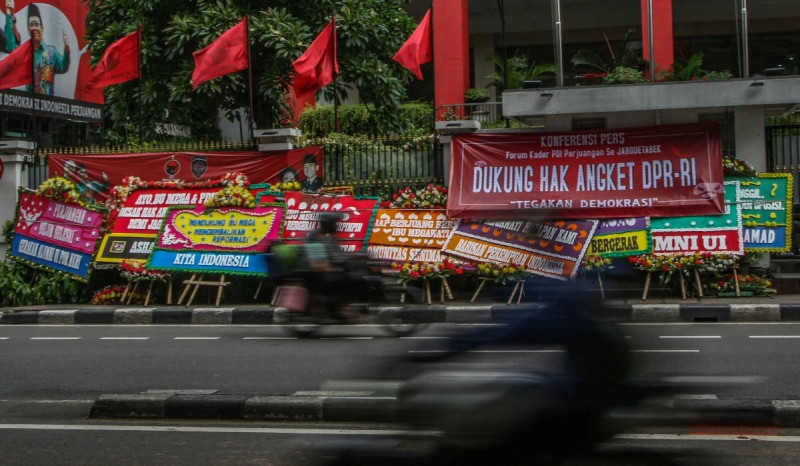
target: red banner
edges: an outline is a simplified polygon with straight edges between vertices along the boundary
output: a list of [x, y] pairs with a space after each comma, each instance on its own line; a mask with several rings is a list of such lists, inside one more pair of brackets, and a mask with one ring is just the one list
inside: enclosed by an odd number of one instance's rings
[[333, 211], [342, 213], [342, 218], [337, 224], [336, 237], [339, 241], [340, 247], [349, 251], [361, 251], [365, 247], [379, 202], [379, 198], [357, 198], [348, 195], [342, 196], [321, 195], [298, 192], [285, 192], [286, 210], [283, 239], [289, 242], [303, 239], [310, 233], [319, 228], [319, 213]]
[[648, 216], [691, 215], [717, 214], [723, 211], [723, 175], [720, 139], [717, 124], [709, 123], [560, 133], [486, 133], [455, 135], [453, 139], [447, 212], [449, 217], [494, 218], [548, 217], [581, 218], [602, 218]]
[[64, 176], [75, 182], [84, 199], [88, 201], [103, 201], [107, 198], [110, 187], [120, 183], [125, 176], [132, 175], [146, 181], [169, 180], [183, 180], [187, 182], [218, 180], [227, 173], [243, 172], [252, 184], [294, 180], [304, 182], [311, 176], [313, 164], [303, 163], [313, 159], [317, 161], [317, 180], [322, 180], [322, 150], [319, 146], [285, 151], [265, 152], [188, 152], [90, 155], [49, 155], [49, 176]]

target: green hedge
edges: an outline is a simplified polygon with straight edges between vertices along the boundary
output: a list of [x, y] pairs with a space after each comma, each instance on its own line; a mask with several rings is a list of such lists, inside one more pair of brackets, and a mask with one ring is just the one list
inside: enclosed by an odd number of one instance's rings
[[[339, 133], [354, 135], [361, 135], [386, 136], [388, 131], [382, 130], [376, 123], [371, 113], [374, 108], [370, 105], [339, 105]], [[319, 105], [315, 107], [310, 107], [303, 112], [298, 125], [304, 136], [309, 138], [322, 137], [335, 132], [334, 109], [333, 105]], [[397, 118], [405, 133], [413, 134], [422, 133], [431, 133], [433, 129], [433, 111], [431, 105], [427, 103], [416, 102], [404, 104]]]

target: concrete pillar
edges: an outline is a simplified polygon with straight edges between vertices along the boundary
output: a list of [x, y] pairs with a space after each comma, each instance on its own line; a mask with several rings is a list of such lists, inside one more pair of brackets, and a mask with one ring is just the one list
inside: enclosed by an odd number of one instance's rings
[[[653, 60], [655, 64], [655, 71], [656, 79], [661, 72], [670, 69], [674, 61], [674, 46], [673, 27], [672, 0], [651, 0], [653, 8], [652, 23], [653, 21]], [[642, 20], [642, 42], [643, 46], [642, 50], [644, 59], [650, 61], [649, 27], [649, 19], [648, 8], [649, 0], [641, 0]]]
[[737, 159], [743, 160], [749, 162], [759, 172], [765, 172], [767, 169], [767, 155], [765, 139], [764, 120], [764, 112], [763, 107], [736, 107], [734, 113], [735, 153]]
[[474, 88], [488, 88], [491, 96], [491, 101], [498, 101], [500, 96], [496, 94], [497, 90], [495, 86], [488, 87], [495, 81], [487, 77], [495, 72], [495, 53], [494, 34], [480, 34], [472, 37], [470, 44], [473, 50], [473, 55], [474, 63], [473, 67], [474, 77]]
[[468, 0], [433, 0], [433, 43], [434, 49], [435, 99], [434, 106], [437, 108], [444, 105], [463, 104], [465, 94], [469, 87], [469, 47]]
[[450, 176], [451, 146], [452, 136], [457, 134], [474, 133], [481, 129], [481, 125], [479, 121], [473, 120], [459, 120], [455, 121], [439, 121], [435, 122], [435, 129], [439, 137], [439, 141], [442, 146], [443, 152], [443, 156], [444, 174], [443, 178], [446, 186], [450, 187]]
[[[18, 187], [25, 185], [23, 181], [23, 164], [27, 151], [32, 148], [32, 144], [25, 141], [2, 141], [0, 144], [0, 161], [2, 164], [2, 174], [0, 177], [0, 199], [4, 200], [0, 204], [0, 227], [5, 225], [7, 221], [14, 220], [16, 211], [16, 206], [18, 198]], [[7, 245], [3, 236], [0, 236], [0, 258], [4, 259], [6, 250], [11, 245]]]

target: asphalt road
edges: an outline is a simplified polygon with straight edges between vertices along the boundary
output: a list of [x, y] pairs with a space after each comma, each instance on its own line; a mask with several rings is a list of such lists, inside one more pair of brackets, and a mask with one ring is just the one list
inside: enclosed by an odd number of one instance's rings
[[[286, 394], [319, 390], [327, 379], [360, 379], [395, 373], [392, 366], [410, 351], [427, 351], [448, 332], [473, 326], [438, 325], [411, 339], [394, 339], [369, 326], [331, 329], [322, 340], [293, 339], [283, 328], [268, 326], [47, 326], [0, 326], [0, 448], [3, 464], [94, 465], [118, 464], [221, 465], [233, 464], [314, 465], [326, 456], [315, 447], [329, 441], [393, 439], [398, 426], [277, 423], [258, 422], [100, 421], [85, 419], [92, 399], [102, 393], [132, 393], [162, 389], [220, 390], [229, 392]], [[729, 375], [761, 375], [765, 381], [706, 396], [767, 399], [800, 399], [795, 383], [799, 376], [795, 352], [800, 333], [800, 325], [788, 323], [758, 324], [625, 324], [620, 327], [633, 349], [638, 374]], [[632, 452], [647, 455], [660, 451], [677, 464], [786, 465], [800, 464], [800, 431], [767, 427], [718, 429], [698, 426], [692, 430], [628, 432], [602, 449], [606, 452], [591, 464], [630, 464]], [[488, 348], [470, 354], [470, 367], [498, 368], [523, 363], [551, 367], [564, 355], [556, 348]]]
[[[412, 338], [398, 339], [388, 337], [375, 326], [335, 327], [316, 340], [295, 339], [278, 326], [44, 326], [0, 326], [0, 399], [90, 398], [103, 393], [137, 393], [149, 390], [216, 390], [233, 393], [288, 395], [300, 391], [318, 390], [327, 379], [359, 379], [400, 375], [392, 370], [403, 356], [431, 345], [448, 332], [475, 327], [470, 325], [437, 325]], [[640, 374], [721, 375], [762, 376], [763, 382], [740, 386], [723, 396], [756, 399], [800, 399], [800, 390], [795, 383], [800, 377], [800, 366], [796, 362], [796, 350], [800, 337], [800, 324], [790, 323], [756, 324], [750, 323], [674, 324], [622, 324], [621, 331], [628, 337]], [[548, 368], [556, 364], [561, 356], [557, 349], [528, 349], [486, 348], [474, 353], [470, 363], [495, 368], [510, 364]]]

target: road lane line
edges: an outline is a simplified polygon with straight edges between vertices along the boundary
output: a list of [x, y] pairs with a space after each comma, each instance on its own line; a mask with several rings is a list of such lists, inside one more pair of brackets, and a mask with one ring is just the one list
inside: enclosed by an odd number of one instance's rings
[[103, 340], [147, 340], [151, 337], [101, 337], [98, 339]]
[[631, 350], [631, 352], [638, 353], [699, 353], [701, 350], [693, 349], [686, 350], [674, 349], [659, 350], [655, 349], [647, 349], [645, 350]]
[[659, 336], [660, 339], [720, 339], [723, 337], [714, 335], [698, 336], [687, 335], [685, 336]]
[[29, 339], [34, 340], [79, 340], [83, 337], [32, 337]]
[[[567, 350], [469, 350], [467, 351], [462, 351], [465, 353], [565, 353]], [[447, 353], [450, 351], [444, 350], [409, 350], [408, 353]]]
[[753, 336], [749, 336], [749, 338], [754, 339], [795, 339], [800, 338], [800, 335], [751, 335]]
[[175, 337], [172, 339], [177, 340], [218, 340], [221, 338], [219, 337]]
[[297, 337], [243, 337], [243, 340], [296, 340], [299, 338]]
[[11, 337], [0, 337], [0, 340], [7, 340]]
[[321, 338], [318, 339], [322, 340], [371, 340], [375, 338], [373, 337], [325, 337]]

